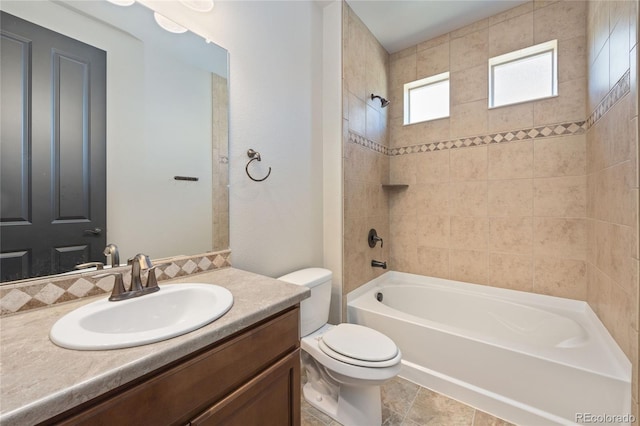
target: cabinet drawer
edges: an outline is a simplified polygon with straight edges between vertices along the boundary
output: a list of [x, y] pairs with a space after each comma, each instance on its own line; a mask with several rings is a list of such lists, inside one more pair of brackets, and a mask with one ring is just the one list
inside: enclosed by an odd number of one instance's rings
[[196, 355], [187, 357], [178, 365], [159, 372], [154, 376], [131, 387], [110, 393], [109, 399], [99, 398], [75, 410], [71, 417], [60, 416], [63, 420], [60, 424], [71, 425], [134, 425], [151, 424], [155, 425], [176, 424], [184, 424], [196, 415], [223, 398], [281, 358], [299, 347], [298, 328], [299, 309], [295, 308], [284, 313], [221, 344], [215, 346]]
[[190, 426], [245, 426], [249, 425], [272, 426], [298, 426], [300, 422], [300, 358], [299, 349], [284, 358], [250, 381], [233, 393], [191, 421]]

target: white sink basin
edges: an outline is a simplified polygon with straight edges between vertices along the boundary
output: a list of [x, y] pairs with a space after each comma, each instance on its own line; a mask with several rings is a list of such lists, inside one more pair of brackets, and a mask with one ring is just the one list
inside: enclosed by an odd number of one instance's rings
[[52, 342], [64, 348], [80, 350], [105, 350], [138, 346], [164, 340], [184, 334], [199, 328], [219, 318], [229, 310], [233, 303], [233, 296], [226, 288], [210, 284], [190, 283], [161, 286], [160, 291], [131, 299], [114, 302], [104, 299], [83, 306], [63, 316], [51, 328], [49, 336]]

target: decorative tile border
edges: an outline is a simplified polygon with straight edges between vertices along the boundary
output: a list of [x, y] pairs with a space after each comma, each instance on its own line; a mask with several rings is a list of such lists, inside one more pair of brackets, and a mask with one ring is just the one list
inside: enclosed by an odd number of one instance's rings
[[[0, 287], [0, 316], [53, 305], [86, 297], [110, 293], [113, 287], [114, 277], [108, 277], [95, 280], [92, 276], [100, 273], [93, 271], [74, 275], [67, 275], [48, 277], [4, 285]], [[155, 264], [166, 263], [166, 265], [156, 267], [156, 275], [159, 282], [200, 272], [215, 270], [231, 266], [231, 251], [225, 251], [205, 253], [192, 256], [182, 256], [156, 260]], [[124, 267], [114, 268], [114, 271], [122, 272], [125, 286], [130, 285], [131, 279], [130, 267]]]
[[348, 137], [348, 141], [355, 144], [360, 145], [364, 147], [385, 155], [389, 155], [389, 148], [381, 144], [372, 141], [358, 134], [349, 131]]
[[584, 121], [579, 121], [508, 131], [457, 139], [422, 144], [395, 148], [388, 148], [367, 139], [355, 133], [349, 132], [349, 141], [383, 154], [390, 156], [396, 156], [409, 154], [429, 152], [501, 143], [534, 139], [571, 135], [576, 135], [585, 133], [587, 129], [587, 123]]
[[628, 93], [630, 92], [630, 70], [627, 71], [614, 86], [605, 97], [598, 105], [587, 119], [587, 128], [589, 128], [595, 124], [607, 111]]
[[388, 156], [394, 156], [470, 147], [509, 142], [552, 137], [583, 134], [592, 126], [614, 105], [630, 91], [630, 70], [624, 75], [609, 92], [591, 114], [586, 121], [569, 122], [522, 129], [456, 139], [395, 148], [390, 148], [372, 141], [358, 134], [349, 132], [348, 141]]
[[586, 131], [585, 122], [582, 121], [578, 122], [573, 122], [508, 131], [479, 136], [443, 141], [411, 146], [389, 149], [389, 155], [394, 156], [408, 154], [478, 146], [501, 143], [559, 136], [581, 134]]

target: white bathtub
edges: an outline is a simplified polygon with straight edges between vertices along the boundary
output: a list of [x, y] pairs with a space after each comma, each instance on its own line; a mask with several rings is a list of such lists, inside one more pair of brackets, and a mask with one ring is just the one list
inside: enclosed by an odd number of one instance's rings
[[[580, 422], [580, 417], [609, 415], [608, 420], [624, 424], [631, 412], [631, 364], [602, 325], [587, 303], [573, 300], [477, 285], [398, 272], [388, 272], [347, 295], [348, 321], [376, 329], [394, 340], [403, 353], [402, 377], [492, 414], [521, 425], [572, 424]], [[382, 303], [375, 296], [379, 293], [383, 295]]]

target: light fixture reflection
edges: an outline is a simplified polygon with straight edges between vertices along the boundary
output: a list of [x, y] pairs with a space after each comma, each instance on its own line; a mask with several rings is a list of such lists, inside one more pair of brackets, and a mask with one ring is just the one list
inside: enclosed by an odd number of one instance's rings
[[186, 32], [187, 30], [186, 28], [163, 16], [156, 12], [154, 12], [154, 18], [157, 24], [161, 27], [167, 31], [178, 34]]
[[134, 4], [135, 2], [135, 0], [106, 0], [109, 2], [116, 5], [121, 6], [130, 6]]
[[207, 12], [212, 10], [214, 6], [213, 0], [179, 0], [183, 5], [195, 11], [202, 12]]

